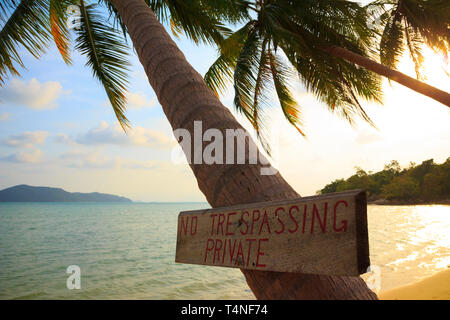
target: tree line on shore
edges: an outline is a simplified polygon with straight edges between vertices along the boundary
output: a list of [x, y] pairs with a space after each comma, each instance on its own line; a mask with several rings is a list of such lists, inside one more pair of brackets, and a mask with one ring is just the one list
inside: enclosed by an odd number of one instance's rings
[[322, 189], [318, 191], [318, 194], [324, 194], [334, 192], [338, 192], [355, 189], [366, 189], [369, 202], [385, 200], [392, 202], [417, 203], [425, 203], [446, 201], [450, 201], [450, 156], [443, 164], [436, 164], [433, 159], [427, 160], [418, 165], [412, 162], [407, 168], [401, 169], [398, 161], [394, 160], [384, 166], [384, 169], [378, 172], [367, 172], [356, 166], [356, 173], [347, 179], [337, 179], [328, 184]]

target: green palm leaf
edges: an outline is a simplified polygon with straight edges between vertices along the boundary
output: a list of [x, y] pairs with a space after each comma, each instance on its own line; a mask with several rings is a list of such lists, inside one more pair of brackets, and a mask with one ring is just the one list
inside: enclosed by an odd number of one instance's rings
[[69, 31], [67, 25], [67, 21], [68, 17], [67, 10], [68, 6], [72, 4], [73, 1], [57, 0], [50, 0], [49, 9], [49, 13], [51, 32], [54, 41], [64, 61], [68, 64], [72, 63], [70, 56], [70, 36]]
[[0, 20], [4, 21], [3, 22], [7, 20], [9, 15], [12, 13], [17, 6], [20, 1], [21, 0], [5, 0], [1, 2], [0, 3]]
[[278, 57], [272, 52], [269, 52], [268, 55], [269, 59], [270, 67], [275, 88], [283, 113], [288, 122], [296, 128], [301, 135], [305, 136], [304, 132], [301, 130], [300, 126], [302, 125], [300, 117], [300, 112], [297, 106], [298, 105], [291, 92], [288, 85], [289, 80], [293, 78], [293, 74], [290, 68]]
[[220, 55], [205, 75], [205, 80], [216, 93], [223, 92], [234, 68], [234, 83], [235, 95], [234, 104], [237, 110], [243, 113], [253, 126], [263, 147], [267, 150], [264, 135], [265, 118], [264, 113], [271, 99], [264, 95], [274, 86], [283, 113], [287, 120], [291, 124], [303, 135], [301, 113], [289, 87], [294, 78], [293, 69], [275, 52], [280, 48], [287, 57], [289, 62], [296, 70], [307, 90], [311, 91], [334, 111], [340, 113], [352, 124], [357, 116], [373, 124], [358, 99], [381, 101], [382, 95], [380, 77], [362, 68], [326, 53], [322, 48], [331, 45], [337, 45], [362, 55], [367, 56], [375, 54], [370, 49], [373, 44], [374, 32], [367, 28], [368, 12], [355, 3], [342, 0], [312, 0], [297, 2], [290, 0], [274, 0], [255, 7], [258, 11], [258, 17], [247, 24], [251, 28], [244, 32], [245, 37], [239, 39], [229, 51], [223, 49], [225, 45], [232, 42], [227, 39], [219, 45]]
[[270, 90], [272, 82], [271, 75], [270, 55], [268, 52], [269, 50], [267, 41], [263, 41], [261, 48], [260, 58], [257, 67], [257, 73], [255, 81], [254, 93], [253, 102], [253, 119], [255, 119], [255, 125], [254, 127], [258, 137], [261, 136], [263, 121], [264, 121], [262, 112], [267, 106], [269, 100], [265, 92]]
[[208, 13], [221, 21], [226, 21], [233, 24], [241, 22], [250, 19], [250, 15], [248, 13], [248, 7], [253, 1], [241, 0], [200, 0], [200, 6], [205, 9]]
[[105, 90], [114, 112], [119, 122], [123, 129], [129, 126], [128, 121], [125, 115], [126, 99], [125, 95], [127, 83], [127, 74], [129, 64], [127, 60], [128, 48], [125, 44], [122, 38], [113, 27], [107, 25], [102, 17], [95, 10], [95, 5], [84, 6], [84, 1], [80, 1], [80, 7], [82, 16], [81, 21], [81, 28], [75, 31], [77, 35], [76, 42], [76, 49], [88, 58], [86, 65], [92, 69], [93, 74], [101, 83]]
[[252, 119], [254, 119], [254, 127], [257, 137], [267, 154], [271, 156], [271, 150], [269, 137], [269, 133], [267, 129], [268, 123], [268, 118], [265, 111], [269, 107], [270, 97], [267, 95], [273, 90], [273, 83], [271, 66], [270, 61], [270, 46], [267, 40], [264, 40], [261, 47], [260, 58], [257, 67], [257, 73], [255, 81], [253, 104], [253, 114]]
[[188, 38], [197, 44], [201, 42], [209, 44], [219, 44], [223, 39], [231, 34], [231, 30], [225, 26], [220, 20], [220, 15], [214, 12], [212, 7], [204, 5], [204, 1], [196, 0], [146, 0], [147, 3], [161, 22], [168, 24], [172, 24], [181, 28]]
[[204, 77], [205, 83], [217, 94], [215, 95], [223, 94], [225, 91], [229, 82], [233, 79], [233, 71], [237, 61], [234, 61], [230, 58], [223, 54], [221, 54], [216, 60], [209, 68]]
[[228, 84], [232, 81], [236, 64], [245, 41], [250, 31], [254, 27], [254, 22], [251, 21], [235, 32], [219, 44], [219, 55], [215, 62], [213, 63], [205, 74], [204, 79], [207, 85], [218, 95], [224, 92]]
[[403, 40], [403, 27], [401, 23], [401, 18], [400, 13], [392, 17], [387, 23], [383, 32], [380, 42], [380, 59], [381, 63], [391, 68], [395, 68], [398, 62], [399, 58], [404, 52]]
[[46, 50], [51, 36], [48, 18], [48, 2], [45, 0], [23, 0], [21, 1], [6, 1], [2, 3], [1, 9], [4, 16], [11, 12], [9, 19], [2, 19], [0, 35], [0, 85], [4, 83], [9, 74], [18, 75], [17, 65], [23, 68], [25, 67], [19, 53], [19, 48], [23, 47], [26, 50], [36, 58], [40, 57]]
[[254, 108], [254, 94], [258, 69], [259, 58], [261, 54], [261, 46], [262, 42], [256, 29], [252, 29], [249, 34], [244, 44], [237, 60], [234, 75], [234, 87], [235, 91], [234, 104], [235, 108], [240, 112], [242, 112], [251, 123], [253, 127], [257, 127], [256, 123], [257, 119], [254, 118], [255, 111]]
[[[277, 43], [284, 52], [292, 65], [297, 71], [301, 80], [308, 91], [313, 93], [334, 111], [338, 111], [348, 120], [352, 123], [355, 116], [360, 116], [373, 125], [360, 103], [358, 96], [368, 100], [381, 101], [382, 94], [380, 78], [368, 71], [324, 52], [321, 48], [331, 44], [340, 46], [363, 55], [369, 55], [368, 48], [371, 44], [371, 32], [366, 30], [366, 13], [360, 11], [360, 6], [353, 4], [349, 4], [345, 1], [336, 1], [335, 6], [329, 7], [323, 5], [330, 1], [315, 2], [316, 6], [311, 6], [311, 1], [302, 2], [296, 6], [287, 6], [285, 1], [279, 1], [265, 13], [265, 28], [270, 35], [277, 38]], [[288, 19], [284, 14], [287, 9], [291, 11]], [[292, 122], [288, 112], [287, 119]]]
[[124, 39], [126, 39], [127, 35], [127, 29], [119, 14], [117, 10], [111, 2], [112, 1], [106, 0], [98, 0], [99, 4], [103, 4], [105, 6], [109, 13], [109, 19], [110, 17], [113, 21], [113, 27], [117, 30], [122, 32]]

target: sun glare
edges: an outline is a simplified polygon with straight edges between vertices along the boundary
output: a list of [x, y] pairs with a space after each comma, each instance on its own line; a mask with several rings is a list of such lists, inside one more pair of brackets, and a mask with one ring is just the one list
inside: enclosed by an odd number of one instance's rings
[[[441, 53], [434, 52], [431, 48], [427, 47], [423, 47], [422, 52], [424, 59], [421, 69], [422, 75], [426, 78], [422, 81], [439, 88], [445, 91], [450, 91], [450, 70], [449, 57]], [[405, 53], [398, 66], [398, 70], [415, 78], [414, 65], [408, 51]]]

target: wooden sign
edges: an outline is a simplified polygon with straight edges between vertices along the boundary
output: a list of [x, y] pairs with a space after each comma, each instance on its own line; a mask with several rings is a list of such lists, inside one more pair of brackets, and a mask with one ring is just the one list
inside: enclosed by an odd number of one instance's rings
[[360, 190], [301, 198], [293, 200], [256, 203], [203, 210], [180, 212], [178, 219], [176, 262], [183, 263], [283, 272], [297, 272], [313, 274], [343, 275], [354, 276], [365, 273], [370, 264], [368, 242], [366, 193]]

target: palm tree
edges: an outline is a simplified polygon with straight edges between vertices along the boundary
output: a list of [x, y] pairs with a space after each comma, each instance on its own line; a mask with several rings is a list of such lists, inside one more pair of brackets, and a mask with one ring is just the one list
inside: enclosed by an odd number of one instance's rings
[[[421, 81], [424, 77], [421, 71], [423, 60], [421, 49], [424, 44], [431, 48], [436, 52], [440, 52], [446, 55], [450, 52], [450, 34], [447, 29], [450, 22], [450, 3], [445, 0], [377, 0], [363, 8], [371, 14], [371, 18], [378, 26], [374, 26], [374, 31], [380, 37], [379, 49], [380, 63], [342, 47], [332, 45], [322, 47], [326, 52], [351, 62], [394, 81], [450, 107], [450, 94]], [[416, 79], [412, 78], [396, 70], [396, 66], [406, 47], [408, 50], [411, 58], [415, 65]]]
[[383, 28], [381, 33], [380, 50], [380, 57], [383, 64], [391, 68], [395, 68], [406, 47], [415, 66], [416, 75], [418, 79], [423, 79], [421, 67], [424, 60], [421, 49], [422, 45], [425, 44], [436, 52], [440, 52], [447, 56], [450, 49], [450, 35], [449, 31], [450, 17], [450, 2], [443, 0], [378, 0], [369, 4], [367, 7], [373, 10], [376, 15], [378, 20]]
[[323, 49], [329, 42], [366, 56], [372, 44], [371, 31], [365, 26], [369, 15], [356, 3], [345, 1], [334, 1], [332, 6], [323, 6], [320, 0], [295, 2], [274, 0], [276, 1], [256, 1], [255, 6], [248, 5], [257, 14], [240, 29], [219, 44], [220, 55], [205, 75], [205, 82], [217, 93], [223, 92], [229, 80], [233, 79], [235, 93], [234, 106], [249, 119], [264, 147], [269, 149], [264, 132], [264, 107], [268, 104], [266, 89], [274, 87], [278, 97], [282, 111], [288, 121], [302, 134], [300, 109], [291, 92], [289, 80], [293, 78], [295, 69], [308, 91], [312, 92], [333, 111], [338, 111], [351, 123], [357, 115], [372, 123], [359, 102], [359, 97], [380, 102], [382, 98], [382, 93], [380, 79], [377, 75], [346, 61], [331, 55]]
[[[92, 12], [93, 8], [80, 1], [82, 16], [82, 28], [78, 32], [78, 47], [88, 58], [88, 63], [106, 90], [120, 121], [126, 123], [121, 113], [125, 107], [122, 90], [125, 80], [122, 67], [123, 47], [118, 42], [111, 46], [111, 40], [118, 41], [123, 29], [128, 33], [149, 80], [173, 129], [184, 128], [193, 134], [193, 120], [201, 120], [204, 130], [211, 128], [244, 130], [227, 108], [223, 106], [213, 91], [207, 87], [201, 75], [193, 69], [157, 18], [172, 17], [175, 30], [182, 30], [193, 38], [212, 40], [223, 35], [223, 26], [213, 20], [218, 16], [207, 15], [200, 5], [209, 1], [185, 1], [104, 0], [100, 2], [106, 4], [116, 16], [117, 29], [106, 27]], [[300, 196], [279, 174], [262, 176], [260, 172], [262, 164], [216, 165], [190, 164], [199, 186], [212, 207], [226, 206], [254, 202], [295, 198]], [[242, 270], [250, 287], [258, 299], [377, 299], [375, 295], [360, 277], [346, 277], [266, 272]], [[21, 63], [16, 47], [20, 44], [38, 57], [52, 33], [48, 21], [56, 24], [57, 28], [63, 28], [58, 19], [48, 19], [48, 0], [22, 1], [18, 4], [11, 0], [7, 2], [16, 8], [3, 27], [0, 36], [0, 70], [3, 79], [7, 71], [17, 74], [14, 63]], [[64, 32], [58, 29], [55, 39], [60, 40], [58, 47], [64, 56]], [[213, 25], [213, 29], [199, 27], [202, 18]], [[3, 15], [8, 13], [1, 7]], [[56, 13], [63, 11], [54, 9]]]
[[[351, 122], [356, 114], [371, 123], [359, 102], [360, 98], [378, 101], [382, 99], [379, 74], [450, 106], [450, 94], [408, 76], [394, 69], [396, 61], [404, 48], [401, 36], [403, 31], [416, 66], [421, 66], [420, 44], [425, 43], [437, 50], [447, 53], [449, 40], [447, 27], [450, 6], [448, 1], [432, 0], [432, 4], [421, 0], [398, 0], [398, 4], [388, 10], [384, 6], [388, 0], [380, 0], [363, 9], [358, 3], [342, 0], [310, 0], [302, 1], [282, 0], [258, 1], [247, 6], [255, 13], [245, 25], [219, 44], [219, 56], [205, 75], [205, 82], [218, 94], [226, 88], [228, 81], [233, 81], [235, 92], [234, 106], [244, 114], [253, 126], [264, 147], [269, 149], [264, 134], [264, 107], [267, 103], [265, 88], [275, 87], [282, 110], [288, 121], [298, 129], [302, 135], [300, 109], [289, 89], [288, 79], [292, 79], [292, 66], [308, 90], [312, 92], [334, 111], [338, 110]], [[374, 50], [377, 30], [368, 29], [367, 22], [374, 19], [374, 14], [385, 28], [381, 40], [381, 64], [371, 59]], [[398, 26], [397, 21], [404, 21], [405, 27]], [[426, 2], [427, 6], [420, 6], [421, 2]], [[433, 7], [438, 2], [440, 6]]]

